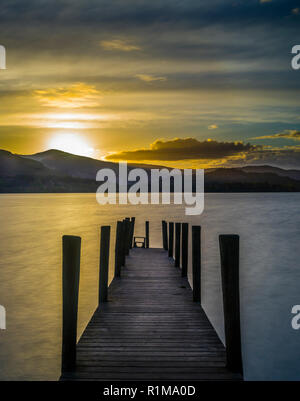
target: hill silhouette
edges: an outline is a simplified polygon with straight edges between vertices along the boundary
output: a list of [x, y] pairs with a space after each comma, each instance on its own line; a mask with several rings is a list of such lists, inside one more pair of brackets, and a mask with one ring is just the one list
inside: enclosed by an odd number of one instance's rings
[[[35, 192], [51, 193], [62, 192], [95, 192], [100, 184], [95, 180], [98, 169], [111, 168], [118, 174], [119, 164], [76, 155], [52, 149], [31, 155], [18, 155], [5, 150], [0, 150], [0, 193], [22, 193]], [[230, 168], [217, 168], [205, 170], [205, 192], [300, 192], [300, 170], [286, 170], [275, 167], [263, 165], [261, 166], [250, 166]], [[128, 170], [138, 167], [144, 168], [147, 172], [149, 177], [151, 168], [163, 168], [159, 166], [134, 164], [128, 164]]]

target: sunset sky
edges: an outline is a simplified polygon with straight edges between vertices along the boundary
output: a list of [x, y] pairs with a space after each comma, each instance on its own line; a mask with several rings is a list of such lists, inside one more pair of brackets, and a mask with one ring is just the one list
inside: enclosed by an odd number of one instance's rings
[[0, 148], [22, 154], [34, 153], [52, 148], [56, 148], [101, 159], [134, 161], [184, 167], [251, 164], [270, 164], [288, 168], [300, 168], [300, 71], [291, 69], [292, 47], [300, 42], [300, 0], [183, 0], [2, 0], [0, 12], [0, 44], [7, 48], [7, 70], [0, 70]]

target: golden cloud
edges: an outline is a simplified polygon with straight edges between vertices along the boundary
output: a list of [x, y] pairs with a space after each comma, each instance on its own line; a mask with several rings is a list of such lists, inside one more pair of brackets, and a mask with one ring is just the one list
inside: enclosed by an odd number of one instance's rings
[[251, 138], [254, 139], [276, 139], [280, 138], [287, 139], [292, 139], [297, 141], [300, 140], [300, 131], [296, 130], [283, 130], [285, 131], [275, 134], [274, 134], [262, 136]]
[[34, 94], [39, 100], [44, 105], [49, 107], [68, 108], [91, 107], [98, 105], [99, 95], [99, 91], [93, 86], [80, 82], [72, 85], [68, 87], [51, 88], [42, 90], [35, 90]]

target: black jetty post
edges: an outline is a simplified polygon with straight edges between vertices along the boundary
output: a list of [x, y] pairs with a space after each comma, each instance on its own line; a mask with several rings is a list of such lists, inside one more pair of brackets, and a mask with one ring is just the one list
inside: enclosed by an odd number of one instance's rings
[[108, 286], [109, 263], [110, 243], [110, 226], [101, 226], [101, 237], [100, 250], [99, 283], [99, 304], [107, 302]]
[[148, 248], [149, 248], [149, 221], [146, 221], [145, 224], [145, 237], [146, 241], [144, 242], [146, 242], [145, 247]]
[[167, 222], [163, 220], [162, 223], [162, 233], [163, 245], [163, 249], [167, 251], [168, 249], [168, 241], [167, 226]]
[[240, 315], [239, 275], [239, 235], [220, 235], [219, 238], [221, 265], [222, 284], [223, 296], [224, 321], [225, 327], [226, 354], [227, 368], [234, 372], [243, 373], [241, 342]]
[[169, 257], [173, 257], [174, 240], [174, 224], [173, 222], [169, 222], [169, 240], [168, 255]]
[[130, 233], [130, 219], [131, 218], [127, 217], [125, 219], [125, 255], [127, 256], [129, 255]]
[[187, 277], [188, 263], [188, 223], [182, 223], [182, 277]]
[[122, 255], [122, 222], [120, 221], [117, 222], [116, 232], [115, 251], [115, 277], [120, 277], [121, 275]]
[[62, 364], [61, 368], [62, 372], [73, 372], [76, 368], [76, 354], [77, 332], [78, 299], [80, 270], [80, 262], [81, 238], [76, 236], [68, 236], [66, 235], [62, 237], [63, 255], [63, 267], [62, 271], [63, 277], [63, 317], [62, 340]]
[[192, 226], [192, 265], [193, 287], [193, 302], [201, 302], [201, 226]]
[[131, 221], [130, 230], [130, 249], [132, 249], [133, 245], [134, 232], [135, 222], [135, 217], [132, 217], [130, 223]]
[[125, 220], [122, 221], [121, 239], [121, 266], [125, 266], [126, 260], [126, 227]]
[[180, 267], [180, 247], [181, 229], [181, 223], [176, 222], [175, 225], [175, 267]]

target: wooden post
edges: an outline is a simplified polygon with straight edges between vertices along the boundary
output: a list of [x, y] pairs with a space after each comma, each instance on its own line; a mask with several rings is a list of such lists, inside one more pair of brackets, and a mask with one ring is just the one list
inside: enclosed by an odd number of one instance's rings
[[81, 237], [71, 236], [63, 236], [62, 240], [63, 252], [63, 269], [62, 273], [63, 285], [63, 317], [62, 340], [62, 364], [61, 368], [62, 372], [71, 372], [75, 370], [76, 366], [76, 354], [77, 332], [78, 297], [79, 288], [80, 266]]
[[201, 304], [201, 227], [199, 226], [192, 226], [192, 264], [193, 286], [193, 301], [196, 302], [200, 302]]
[[174, 224], [173, 222], [169, 222], [169, 240], [168, 255], [169, 257], [173, 257], [174, 240]]
[[145, 243], [146, 241], [145, 246], [147, 248], [149, 248], [149, 221], [146, 221], [145, 224]]
[[99, 295], [98, 293], [99, 300], [99, 304], [107, 302], [108, 284], [109, 264], [110, 242], [110, 226], [101, 226], [101, 234], [100, 255], [99, 278]]
[[188, 223], [183, 223], [182, 226], [182, 277], [187, 277], [188, 263]]
[[124, 266], [125, 266], [126, 260], [126, 227], [125, 220], [122, 221], [121, 239], [121, 265]]
[[167, 225], [166, 221], [163, 220], [162, 223], [162, 233], [163, 245], [163, 249], [167, 251], [168, 249], [168, 238], [167, 229]]
[[120, 277], [121, 275], [122, 255], [122, 222], [120, 221], [117, 222], [116, 232], [115, 251], [115, 277]]
[[175, 267], [180, 267], [180, 243], [181, 227], [181, 223], [175, 223], [175, 263]]
[[240, 318], [239, 273], [239, 235], [220, 235], [219, 238], [221, 262], [222, 287], [223, 293], [224, 320], [225, 326], [226, 353], [227, 367], [234, 372], [243, 373], [241, 343]]
[[132, 249], [133, 245], [134, 232], [135, 222], [135, 217], [132, 217], [131, 219], [130, 234], [130, 249]]
[[129, 254], [129, 247], [130, 231], [130, 220], [127, 216], [125, 219], [125, 255], [128, 256]]

